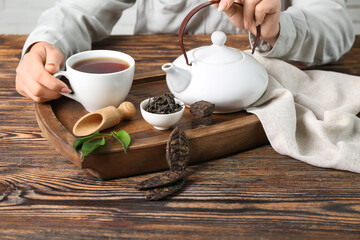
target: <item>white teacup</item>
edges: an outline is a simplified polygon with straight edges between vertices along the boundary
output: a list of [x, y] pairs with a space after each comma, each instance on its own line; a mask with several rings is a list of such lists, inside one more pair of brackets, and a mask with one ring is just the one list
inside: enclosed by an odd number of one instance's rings
[[[87, 111], [91, 112], [110, 106], [118, 107], [126, 98], [132, 85], [135, 67], [135, 62], [133, 58], [127, 54], [121, 52], [109, 50], [91, 50], [78, 53], [68, 58], [66, 62], [66, 71], [60, 71], [53, 75], [58, 78], [62, 76], [66, 77], [69, 80], [73, 93], [69, 94], [63, 93], [60, 94], [73, 99], [82, 104]], [[74, 69], [74, 65], [85, 60], [94, 59], [100, 59], [98, 58], [116, 59], [128, 63], [128, 68], [123, 70], [109, 73], [90, 73]]]

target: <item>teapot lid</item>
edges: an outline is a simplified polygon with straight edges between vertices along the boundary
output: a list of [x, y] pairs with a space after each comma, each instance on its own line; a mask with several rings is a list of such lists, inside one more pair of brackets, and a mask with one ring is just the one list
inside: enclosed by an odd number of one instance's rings
[[206, 63], [217, 64], [223, 64], [232, 63], [243, 59], [243, 55], [240, 50], [228, 47], [224, 45], [226, 41], [226, 34], [220, 31], [214, 31], [211, 36], [211, 40], [213, 44], [209, 46], [199, 48], [194, 51], [193, 55], [196, 59]]

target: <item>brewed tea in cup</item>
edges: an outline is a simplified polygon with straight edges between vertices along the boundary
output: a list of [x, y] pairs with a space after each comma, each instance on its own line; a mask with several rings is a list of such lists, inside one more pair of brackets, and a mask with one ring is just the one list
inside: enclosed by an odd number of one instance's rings
[[122, 71], [128, 68], [129, 68], [129, 63], [126, 62], [120, 59], [113, 58], [107, 57], [98, 57], [96, 58], [91, 58], [79, 61], [73, 64], [72, 68], [78, 71], [89, 73], [95, 73], [99, 74], [106, 73], [112, 73]]
[[110, 106], [118, 107], [126, 98], [130, 90], [133, 81], [135, 66], [135, 60], [129, 55], [121, 52], [109, 50], [92, 50], [78, 53], [68, 58], [66, 62], [66, 71], [60, 71], [53, 76], [58, 77], [65, 76], [69, 81], [69, 82], [73, 91], [73, 94], [61, 93], [63, 95], [77, 101], [82, 104], [87, 111], [92, 112], [105, 107]]

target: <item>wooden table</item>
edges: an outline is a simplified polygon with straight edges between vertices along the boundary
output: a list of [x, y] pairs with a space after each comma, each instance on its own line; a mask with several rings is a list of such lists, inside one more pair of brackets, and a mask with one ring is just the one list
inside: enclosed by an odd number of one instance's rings
[[[172, 197], [162, 201], [153, 202], [145, 201], [142, 193], [134, 189], [135, 184], [155, 174], [150, 174], [107, 181], [101, 181], [71, 163], [57, 152], [42, 135], [35, 118], [34, 103], [18, 94], [14, 87], [15, 71], [26, 36], [0, 35], [0, 239], [111, 239], [118, 238], [151, 239], [331, 239], [360, 239], [360, 174], [315, 167], [277, 153], [268, 145], [226, 157], [190, 166], [186, 184], [182, 191]], [[181, 54], [177, 42], [177, 36], [160, 35], [158, 36], [115, 36], [94, 45], [94, 48], [103, 48], [124, 51], [132, 55], [137, 62], [136, 77], [161, 74], [160, 66]], [[357, 36], [355, 46], [337, 63], [315, 68], [360, 75], [360, 36]], [[210, 43], [209, 36], [186, 36], [186, 48], [190, 49]], [[228, 45], [242, 49], [249, 48], [247, 36], [229, 36]]]

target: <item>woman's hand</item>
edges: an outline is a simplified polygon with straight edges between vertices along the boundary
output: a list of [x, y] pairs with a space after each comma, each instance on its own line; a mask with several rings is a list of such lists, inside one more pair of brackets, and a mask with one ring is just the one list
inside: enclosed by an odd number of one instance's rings
[[[252, 34], [256, 35], [256, 26], [261, 25], [261, 38], [268, 43], [273, 46], [276, 42], [279, 35], [280, 28], [279, 24], [280, 18], [281, 3], [280, 0], [221, 0], [220, 3], [215, 5], [219, 11], [224, 11], [230, 20], [237, 28], [249, 30]], [[232, 3], [235, 2], [243, 3], [243, 7]]]
[[55, 99], [61, 96], [58, 92], [69, 93], [71, 92], [65, 83], [51, 75], [59, 71], [64, 62], [64, 56], [61, 51], [49, 43], [43, 42], [39, 42], [34, 44], [29, 52], [24, 55], [16, 70], [16, 90], [22, 95], [28, 97], [37, 102], [42, 102]]

